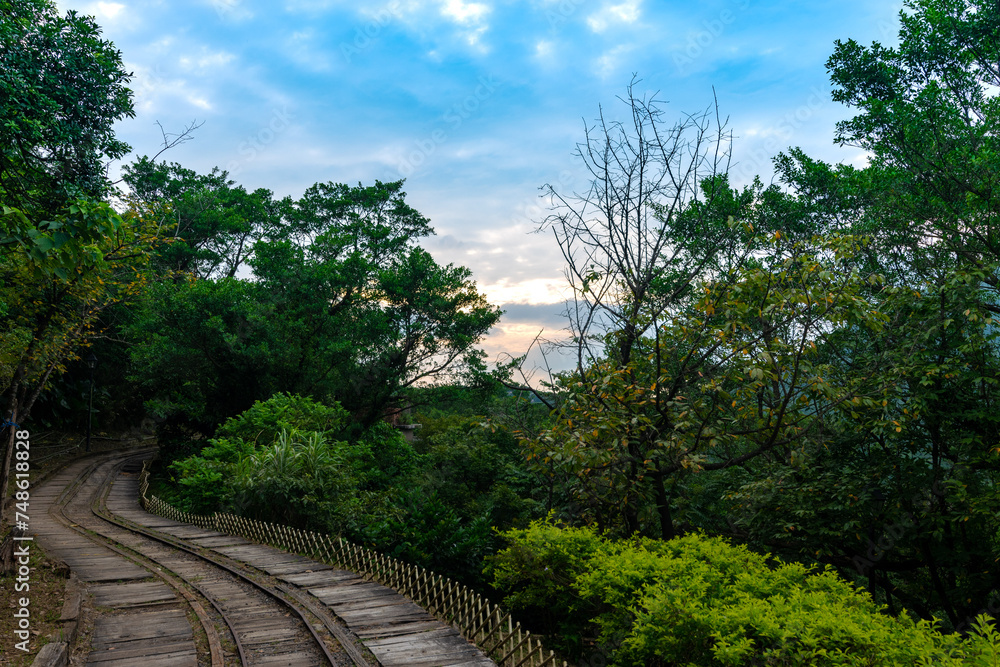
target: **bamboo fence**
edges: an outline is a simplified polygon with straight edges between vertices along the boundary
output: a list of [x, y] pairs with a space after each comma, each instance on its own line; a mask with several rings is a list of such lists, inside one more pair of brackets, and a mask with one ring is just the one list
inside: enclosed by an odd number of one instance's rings
[[139, 480], [140, 502], [145, 511], [170, 519], [196, 525], [202, 528], [241, 537], [315, 559], [330, 565], [355, 572], [366, 578], [391, 588], [410, 599], [436, 617], [454, 627], [468, 640], [503, 667], [568, 667], [567, 663], [545, 648], [540, 640], [526, 631], [504, 611], [467, 587], [427, 570], [354, 544], [342, 538], [246, 518], [230, 514], [194, 515], [177, 509], [155, 496], [148, 496], [148, 459], [144, 464]]

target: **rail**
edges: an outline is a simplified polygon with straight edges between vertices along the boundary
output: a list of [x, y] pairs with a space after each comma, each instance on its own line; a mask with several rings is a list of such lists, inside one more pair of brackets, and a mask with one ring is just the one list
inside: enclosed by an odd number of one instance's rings
[[333, 566], [352, 571], [395, 590], [409, 598], [435, 616], [454, 627], [467, 639], [496, 661], [500, 667], [568, 667], [568, 663], [557, 658], [553, 651], [545, 649], [541, 641], [526, 631], [507, 613], [467, 587], [422, 568], [354, 544], [342, 538], [223, 513], [196, 515], [179, 510], [154, 495], [149, 495], [148, 460], [144, 463], [139, 482], [140, 502], [145, 511], [173, 520], [193, 524], [205, 529], [238, 536], [312, 558]]

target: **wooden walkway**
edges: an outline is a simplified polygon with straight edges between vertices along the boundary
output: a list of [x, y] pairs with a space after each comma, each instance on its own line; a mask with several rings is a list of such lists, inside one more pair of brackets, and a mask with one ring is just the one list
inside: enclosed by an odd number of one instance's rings
[[[107, 498], [107, 509], [124, 519], [183, 540], [187, 545], [206, 550], [250, 566], [277, 579], [294, 592], [330, 609], [385, 667], [486, 666], [496, 664], [454, 630], [397, 592], [344, 570], [240, 538], [165, 519], [145, 512], [138, 504], [138, 474], [122, 473], [117, 477]], [[196, 667], [198, 659], [186, 602], [168, 585], [141, 566], [75, 532], [51, 515], [63, 490], [75, 483], [90, 464], [87, 460], [75, 462], [32, 490], [32, 523], [30, 532], [48, 553], [64, 561], [86, 586], [96, 612], [86, 663], [106, 667]], [[80, 498], [90, 499], [102, 485], [96, 474], [82, 484]], [[267, 634], [270, 623], [261, 617], [260, 633]], [[254, 664], [280, 664], [267, 658]]]
[[202, 547], [267, 573], [313, 596], [333, 611], [363, 643], [384, 667], [490, 666], [495, 664], [456, 630], [440, 621], [406, 598], [389, 588], [366, 580], [354, 573], [337, 569], [323, 563], [240, 538], [155, 516], [142, 510], [138, 503], [138, 475], [122, 475], [114, 485], [107, 501], [107, 508], [122, 518], [182, 539], [191, 545]]
[[[47, 553], [65, 562], [94, 596], [96, 615], [87, 664], [109, 667], [194, 667], [198, 664], [192, 628], [185, 614], [186, 605], [173, 590], [146, 570], [107, 548], [97, 544], [65, 526], [50, 515], [56, 500], [67, 486], [75, 482], [90, 463], [85, 460], [70, 465], [32, 491], [31, 500], [32, 516], [30, 532]], [[94, 490], [85, 483], [82, 493], [87, 495]]]

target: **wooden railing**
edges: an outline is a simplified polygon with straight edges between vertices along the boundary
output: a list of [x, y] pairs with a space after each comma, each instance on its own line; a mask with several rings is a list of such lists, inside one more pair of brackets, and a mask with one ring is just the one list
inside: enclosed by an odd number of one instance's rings
[[425, 569], [356, 545], [342, 538], [246, 518], [230, 514], [194, 515], [177, 509], [157, 497], [149, 495], [148, 464], [146, 460], [139, 480], [140, 502], [146, 511], [167, 518], [266, 544], [318, 560], [333, 566], [352, 571], [395, 590], [412, 600], [438, 618], [454, 627], [467, 639], [496, 661], [502, 667], [567, 667], [567, 663], [543, 647], [541, 641], [525, 631], [504, 611], [467, 587]]

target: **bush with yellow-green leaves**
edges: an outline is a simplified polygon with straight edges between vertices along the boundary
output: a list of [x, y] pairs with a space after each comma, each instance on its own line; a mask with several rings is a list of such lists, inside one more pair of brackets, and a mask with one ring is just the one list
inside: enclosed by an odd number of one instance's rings
[[784, 563], [717, 538], [694, 534], [667, 541], [649, 539], [615, 540], [603, 538], [591, 529], [562, 527], [546, 520], [506, 533], [511, 545], [496, 556], [489, 565], [496, 587], [506, 593], [506, 605], [532, 619], [570, 654], [580, 655], [583, 645], [591, 639], [612, 665], [839, 666], [952, 665], [1000, 665], [1000, 637], [986, 616], [981, 616], [968, 636], [942, 633], [930, 622], [886, 615], [863, 590], [858, 590], [830, 569], [820, 570], [795, 563]]

